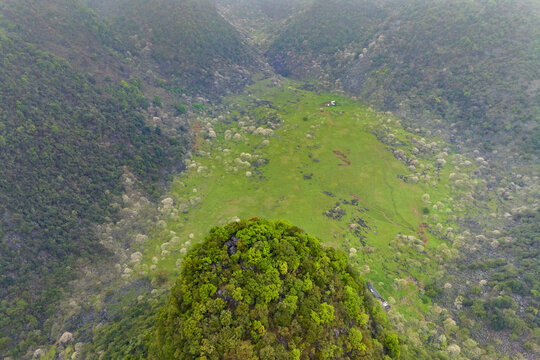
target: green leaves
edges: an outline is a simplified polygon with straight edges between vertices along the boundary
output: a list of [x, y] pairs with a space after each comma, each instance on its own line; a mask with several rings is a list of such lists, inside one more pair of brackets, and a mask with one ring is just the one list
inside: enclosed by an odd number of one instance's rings
[[[42, 324], [47, 315], [42, 309], [47, 305], [54, 304], [61, 294], [56, 290], [70, 281], [75, 272], [66, 270], [80, 257], [92, 258], [103, 255], [104, 251], [95, 237], [94, 225], [117, 215], [110, 204], [123, 190], [121, 179], [125, 172], [134, 174], [143, 190], [156, 196], [158, 180], [164, 179], [168, 170], [177, 165], [184, 151], [184, 140], [180, 137], [174, 139], [146, 126], [140, 110], [149, 104], [141, 91], [142, 80], [135, 78], [100, 87], [95, 80], [79, 72], [66, 61], [39, 50], [9, 32], [10, 42], [2, 42], [3, 52], [10, 58], [0, 66], [0, 209], [3, 230], [21, 241], [16, 245], [0, 241], [0, 299], [8, 297], [21, 297], [34, 304], [28, 312]], [[17, 343], [22, 342], [26, 319], [0, 313], [0, 317], [9, 317], [13, 323], [0, 324], [0, 337], [8, 334]], [[31, 294], [22, 291], [29, 288], [36, 289]], [[45, 342], [43, 335], [39, 342]]]
[[217, 287], [212, 284], [207, 283], [207, 284], [202, 285], [199, 290], [199, 293], [201, 302], [204, 302], [212, 295], [217, 291]]
[[384, 344], [389, 354], [392, 358], [399, 358], [401, 351], [399, 345], [399, 339], [397, 334], [393, 333], [389, 333], [386, 337]]
[[[203, 244], [195, 248], [184, 261], [181, 279], [171, 291], [171, 301], [161, 311], [151, 349], [150, 358], [189, 358], [203, 354], [207, 359], [257, 357], [261, 359], [298, 359], [317, 356], [323, 358], [366, 356], [372, 359], [382, 359], [384, 355], [381, 349], [375, 351], [363, 334], [376, 333], [380, 343], [384, 342], [384, 312], [377, 315], [382, 321], [368, 323], [369, 315], [363, 312], [364, 285], [362, 280], [348, 271], [347, 256], [333, 249], [323, 249], [316, 239], [283, 221], [251, 220], [213, 228]], [[236, 254], [228, 255], [231, 244], [237, 245]]]
[[358, 330], [354, 328], [352, 328], [351, 330], [350, 328], [348, 339], [353, 350], [355, 350], [359, 352], [362, 352], [366, 350], [366, 345], [362, 342], [363, 338], [363, 337], [362, 333]]

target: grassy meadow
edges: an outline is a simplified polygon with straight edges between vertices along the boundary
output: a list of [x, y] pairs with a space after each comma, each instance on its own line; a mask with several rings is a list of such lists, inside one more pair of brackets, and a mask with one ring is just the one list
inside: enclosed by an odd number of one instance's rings
[[[254, 217], [286, 220], [320, 239], [323, 245], [338, 248], [348, 253], [354, 267], [367, 280], [371, 282], [391, 306], [386, 315], [400, 335], [403, 352], [413, 354], [436, 335], [444, 349], [446, 336], [454, 336], [457, 328], [449, 311], [433, 303], [424, 288], [434, 279], [444, 277], [443, 265], [454, 260], [467, 235], [459, 232], [459, 223], [479, 211], [501, 212], [490, 199], [476, 203], [472, 194], [483, 182], [476, 177], [478, 162], [451, 151], [449, 145], [428, 131], [404, 126], [392, 114], [377, 112], [350, 98], [333, 94], [316, 93], [300, 89], [297, 83], [287, 80], [268, 79], [254, 83], [242, 94], [225, 99], [221, 107], [205, 108], [203, 104], [191, 121], [193, 132], [191, 151], [186, 160], [186, 170], [172, 181], [170, 190], [160, 201], [157, 217], [145, 219], [152, 224], [152, 230], [139, 233], [133, 228], [134, 241], [115, 266], [121, 277], [114, 277], [126, 287], [109, 310], [118, 317], [118, 322], [95, 329], [95, 342], [88, 350], [90, 354], [105, 351], [103, 359], [112, 359], [143, 351], [147, 332], [151, 330], [155, 314], [168, 298], [168, 291], [179, 276], [185, 254], [204, 239], [212, 227]], [[141, 212], [133, 221], [145, 216], [136, 195], [131, 195], [133, 210], [125, 209], [125, 214]], [[444, 284], [446, 291], [453, 287], [449, 278]], [[109, 292], [115, 292], [119, 285], [113, 284]], [[127, 289], [137, 290], [139, 295], [134, 295]], [[337, 106], [325, 106], [334, 100]], [[117, 231], [112, 227], [106, 234]]]
[[[268, 80], [257, 83], [248, 89], [248, 94], [227, 99], [230, 112], [217, 118], [201, 116], [193, 121], [195, 132], [192, 153], [186, 172], [174, 182], [169, 197], [162, 202], [163, 219], [147, 244], [144, 258], [139, 266], [143, 273], [158, 271], [172, 279], [178, 276], [182, 257], [190, 247], [204, 238], [212, 226], [224, 224], [240, 218], [262, 217], [270, 219], [284, 219], [320, 238], [324, 245], [340, 248], [349, 253], [358, 268], [397, 309], [411, 316], [423, 317], [416, 309], [427, 309], [427, 300], [421, 301], [421, 283], [435, 269], [431, 251], [442, 243], [440, 239], [426, 231], [430, 204], [439, 200], [447, 201], [450, 187], [447, 183], [447, 169], [435, 166], [433, 160], [422, 160], [422, 171], [428, 178], [410, 181], [411, 171], [407, 164], [397, 159], [392, 149], [410, 153], [414, 135], [407, 133], [390, 115], [378, 113], [348, 98], [327, 94], [317, 94], [295, 88], [291, 81], [273, 84]], [[382, 129], [391, 130], [390, 145], [376, 136]], [[336, 101], [336, 106], [326, 106], [329, 101]], [[426, 204], [425, 193], [431, 194]], [[437, 220], [445, 219], [444, 212]]]

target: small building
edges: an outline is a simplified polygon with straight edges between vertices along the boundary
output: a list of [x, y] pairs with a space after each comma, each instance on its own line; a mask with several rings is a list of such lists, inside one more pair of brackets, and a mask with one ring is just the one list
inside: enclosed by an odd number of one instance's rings
[[337, 104], [335, 100], [331, 100], [331, 101], [323, 103], [323, 104], [320, 105], [323, 107], [337, 106]]

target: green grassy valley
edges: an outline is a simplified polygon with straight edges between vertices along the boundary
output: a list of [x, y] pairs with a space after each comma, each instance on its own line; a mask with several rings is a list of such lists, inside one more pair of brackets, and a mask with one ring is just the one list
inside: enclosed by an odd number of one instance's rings
[[[362, 248], [362, 241], [383, 254], [366, 256], [373, 258], [372, 266], [381, 270], [384, 264], [374, 258], [387, 258], [390, 242], [398, 232], [417, 236], [422, 222], [422, 196], [425, 191], [421, 185], [403, 182], [398, 175], [409, 176], [409, 170], [394, 158], [372, 132], [373, 127], [380, 123], [376, 113], [347, 99], [328, 94], [318, 95], [283, 85], [268, 89], [265, 84], [250, 88], [252, 96], [270, 104], [259, 106], [242, 102], [242, 98], [231, 100], [250, 110], [232, 113], [232, 126], [219, 124], [213, 125], [211, 119], [199, 119], [200, 135], [196, 138], [194, 155], [187, 174], [172, 185], [172, 199], [180, 208], [189, 209], [185, 215], [180, 211], [168, 221], [167, 230], [176, 231], [177, 237], [191, 243], [204, 237], [213, 224], [224, 224], [236, 219], [250, 218], [256, 216], [273, 219], [283, 218], [303, 225], [304, 229], [322, 239], [326, 244], [339, 248]], [[318, 109], [330, 99], [335, 99], [340, 106]], [[208, 126], [212, 126], [216, 136], [208, 138]], [[440, 242], [432, 238], [431, 246], [435, 247]], [[158, 247], [166, 239], [158, 238]], [[176, 247], [181, 251], [181, 241]]]
[[[454, 182], [470, 174], [473, 183], [475, 165], [459, 155], [448, 153], [447, 145], [437, 140], [428, 142], [420, 136], [403, 130], [397, 119], [388, 114], [378, 113], [349, 98], [331, 94], [318, 94], [298, 89], [295, 82], [264, 80], [248, 88], [246, 94], [226, 99], [230, 111], [216, 119], [208, 116], [194, 117], [192, 126], [195, 130], [190, 159], [184, 174], [173, 181], [170, 194], [162, 200], [160, 209], [163, 214], [155, 229], [123, 268], [123, 277], [128, 281], [149, 276], [158, 288], [176, 279], [184, 257], [190, 249], [201, 242], [213, 226], [255, 217], [282, 219], [301, 224], [303, 229], [319, 238], [324, 244], [346, 252], [359, 273], [373, 284], [391, 306], [389, 314], [392, 323], [400, 328], [404, 356], [430, 357], [430, 353], [446, 354], [446, 343], [437, 342], [427, 347], [427, 338], [435, 336], [464, 341], [466, 334], [459, 334], [451, 314], [432, 304], [424, 288], [435, 276], [441, 276], [440, 265], [459, 255], [451, 244], [461, 238], [455, 229], [457, 219], [473, 211], [471, 205], [457, 197], [467, 186], [456, 186]], [[134, 333], [118, 334], [118, 328], [105, 328], [103, 338], [113, 333], [128, 340]], [[110, 354], [123, 354], [127, 350], [108, 345]], [[415, 157], [421, 143], [430, 149]], [[459, 175], [454, 174], [455, 164], [464, 167]], [[139, 318], [137, 325], [147, 329], [148, 325]], [[469, 351], [480, 351], [475, 342]], [[325, 106], [334, 100], [337, 106]], [[454, 324], [450, 329], [444, 323]]]
[[0, 3], [0, 359], [29, 359], [356, 359], [360, 358], [518, 360], [534, 360], [540, 355], [540, 179], [539, 146], [540, 42], [540, 9], [536, 1], [364, 0], [59, 0], [25, 1], [6, 0]]

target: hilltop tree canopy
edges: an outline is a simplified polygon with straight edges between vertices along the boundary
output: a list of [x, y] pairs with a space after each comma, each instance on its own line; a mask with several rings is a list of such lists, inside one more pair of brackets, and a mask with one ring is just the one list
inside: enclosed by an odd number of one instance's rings
[[150, 348], [150, 358], [169, 359], [197, 358], [202, 359], [308, 359], [340, 359], [359, 358], [382, 359], [387, 355], [398, 358], [400, 352], [397, 336], [389, 331], [385, 315], [379, 306], [373, 306], [372, 299], [366, 292], [364, 282], [352, 269], [345, 254], [335, 250], [322, 248], [318, 240], [296, 227], [283, 221], [274, 222], [256, 219], [213, 228], [204, 242], [192, 250], [184, 261], [182, 275], [172, 289], [169, 303], [161, 310], [153, 342]]

